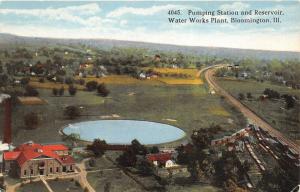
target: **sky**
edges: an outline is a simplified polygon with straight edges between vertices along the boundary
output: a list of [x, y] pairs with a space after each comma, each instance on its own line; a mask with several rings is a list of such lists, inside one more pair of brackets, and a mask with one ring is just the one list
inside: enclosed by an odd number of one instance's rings
[[[170, 44], [195, 46], [224, 47], [250, 49], [275, 50], [286, 51], [300, 51], [300, 0], [290, 1], [199, 1], [129, 1], [16, 1], [7, 1], [0, 0], [0, 33], [7, 33], [25, 36], [42, 37], [65, 38], [83, 38], [87, 39], [94, 38], [137, 41]], [[175, 17], [188, 18], [187, 13], [188, 10], [203, 11], [208, 10], [283, 10], [284, 14], [281, 18], [281, 24], [268, 23], [264, 24], [193, 24], [189, 23], [183, 24], [179, 24], [169, 23], [168, 18], [173, 17], [167, 14], [169, 10], [177, 10], [180, 9], [182, 15]], [[219, 16], [219, 18], [227, 18], [230, 16]], [[204, 17], [210, 19], [210, 15]], [[253, 18], [258, 18], [258, 16], [253, 16]], [[242, 16], [246, 18], [250, 16]]]

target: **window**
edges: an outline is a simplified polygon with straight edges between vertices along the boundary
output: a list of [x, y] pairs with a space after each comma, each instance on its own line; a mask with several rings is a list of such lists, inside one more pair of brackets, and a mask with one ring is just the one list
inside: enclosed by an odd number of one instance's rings
[[28, 174], [27, 173], [26, 169], [25, 171], [24, 169], [24, 175]]
[[50, 167], [50, 173], [52, 173], [53, 169], [52, 171], [52, 167]]
[[72, 172], [73, 167], [71, 164], [70, 169]]
[[30, 172], [31, 175], [33, 175], [33, 169], [31, 169]]
[[59, 167], [56, 167], [56, 172], [59, 172]]

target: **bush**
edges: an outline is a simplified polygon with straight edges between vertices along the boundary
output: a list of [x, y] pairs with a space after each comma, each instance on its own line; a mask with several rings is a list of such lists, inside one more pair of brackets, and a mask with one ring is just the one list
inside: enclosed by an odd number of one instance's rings
[[69, 119], [74, 119], [80, 116], [80, 111], [78, 107], [74, 106], [69, 106], [65, 108], [64, 113], [65, 117]]
[[20, 81], [20, 84], [24, 86], [28, 84], [30, 80], [30, 78], [28, 77], [24, 77], [26, 78], [22, 78]]
[[56, 96], [58, 95], [58, 89], [57, 88], [53, 88], [52, 91], [53, 95]]
[[25, 88], [25, 91], [24, 96], [31, 96], [35, 97], [39, 95], [39, 92], [33, 87], [29, 85], [28, 84]]
[[77, 89], [77, 88], [72, 85], [70, 85], [68, 89], [70, 95], [72, 96], [76, 95]]
[[36, 113], [32, 112], [27, 114], [24, 117], [24, 123], [27, 129], [36, 129], [38, 125], [39, 121], [38, 116]]
[[87, 150], [89, 150], [93, 152], [96, 157], [100, 157], [101, 156], [105, 153], [106, 149], [106, 145], [107, 145], [105, 140], [95, 139], [92, 144], [87, 146]]
[[69, 77], [68, 76], [65, 80], [65, 83], [69, 85], [73, 84], [74, 82], [73, 78]]
[[245, 98], [245, 97], [243, 93], [239, 93], [238, 97], [240, 101], [241, 100], [244, 100]]
[[102, 83], [98, 85], [97, 90], [98, 94], [103, 97], [104, 97], [108, 96], [110, 92], [106, 87], [104, 83]]
[[94, 91], [97, 87], [98, 83], [95, 81], [90, 81], [86, 83], [86, 87], [88, 91]]

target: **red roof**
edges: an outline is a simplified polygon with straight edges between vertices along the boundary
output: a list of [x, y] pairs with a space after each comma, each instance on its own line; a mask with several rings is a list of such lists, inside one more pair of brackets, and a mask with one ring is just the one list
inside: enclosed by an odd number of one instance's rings
[[166, 161], [171, 160], [172, 156], [172, 153], [159, 153], [155, 154], [149, 154], [146, 156], [147, 160], [153, 162], [153, 161], [157, 161], [164, 164]]
[[4, 159], [7, 160], [15, 160], [20, 154], [20, 152], [16, 152], [13, 151], [9, 152], [4, 152]]
[[[44, 145], [33, 143], [27, 143], [21, 145], [14, 149], [14, 151], [8, 152], [4, 152], [4, 160], [16, 160], [21, 167], [26, 161], [43, 156], [52, 158], [58, 160], [60, 163], [65, 164], [70, 164], [74, 163], [74, 161], [72, 157], [68, 155], [63, 156], [59, 156], [55, 151], [68, 150], [68, 148], [64, 145], [60, 144], [54, 145]], [[66, 159], [68, 160], [63, 160]]]

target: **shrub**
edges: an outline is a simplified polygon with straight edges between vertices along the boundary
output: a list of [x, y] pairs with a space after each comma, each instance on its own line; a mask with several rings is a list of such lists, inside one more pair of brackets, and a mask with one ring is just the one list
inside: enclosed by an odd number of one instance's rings
[[238, 97], [240, 101], [241, 100], [244, 100], [245, 98], [245, 97], [243, 93], [239, 93]]
[[94, 91], [97, 87], [98, 83], [95, 81], [90, 81], [86, 83], [86, 87], [88, 91]]
[[73, 78], [69, 77], [68, 76], [65, 80], [65, 83], [69, 85], [73, 84], [74, 82]]
[[87, 150], [89, 150], [93, 152], [96, 157], [100, 157], [101, 156], [105, 153], [106, 147], [106, 142], [105, 140], [95, 139], [92, 144], [87, 146]]
[[30, 78], [28, 77], [24, 77], [26, 78], [22, 78], [20, 81], [20, 84], [24, 86], [28, 84], [30, 80]]
[[64, 115], [69, 119], [74, 119], [80, 116], [80, 111], [78, 107], [74, 106], [67, 106], [64, 111]]
[[103, 97], [104, 97], [108, 96], [110, 92], [106, 87], [104, 83], [102, 83], [98, 85], [97, 90], [98, 94]]
[[53, 95], [56, 96], [58, 95], [58, 89], [57, 88], [53, 88], [52, 91]]
[[68, 89], [70, 95], [72, 96], [76, 95], [77, 89], [77, 88], [72, 85], [70, 85]]
[[25, 88], [25, 91], [24, 96], [34, 96], [34, 97], [39, 95], [39, 92], [33, 87], [29, 85], [28, 84]]

